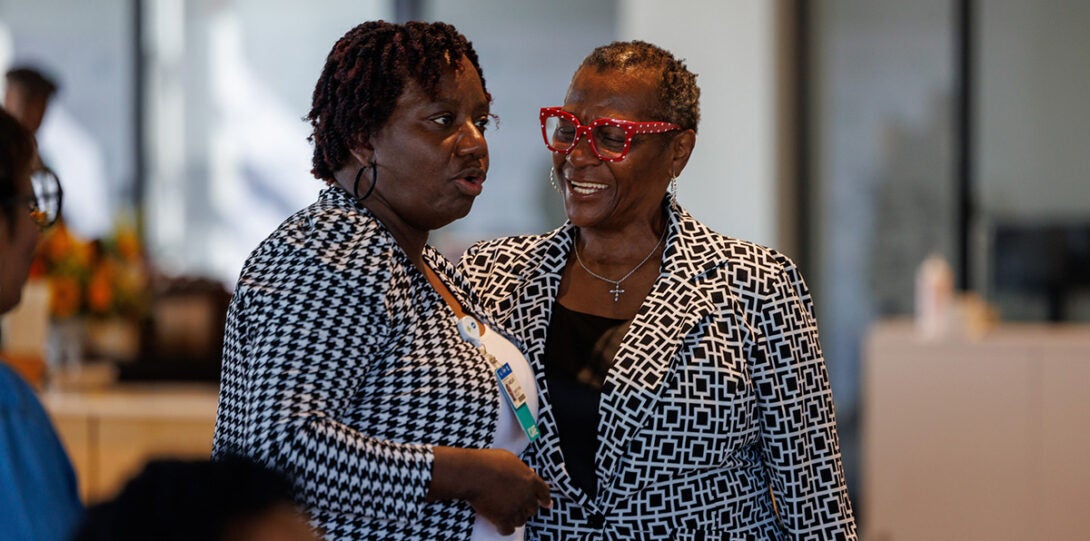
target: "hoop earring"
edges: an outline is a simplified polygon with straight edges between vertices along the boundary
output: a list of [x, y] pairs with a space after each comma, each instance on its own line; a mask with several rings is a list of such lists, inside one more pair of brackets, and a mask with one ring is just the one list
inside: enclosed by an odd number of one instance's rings
[[[369, 163], [369, 167], [361, 167], [356, 174], [353, 186], [353, 195], [356, 199], [357, 203], [361, 202], [369, 197], [375, 188], [377, 181], [377, 167], [374, 161]], [[370, 185], [366, 193], [361, 196], [359, 194], [358, 188], [363, 171], [368, 168], [370, 168], [372, 172]]]
[[671, 207], [676, 211], [679, 208], [677, 200], [677, 193], [678, 189], [677, 180], [677, 176], [671, 171], [670, 188]]
[[550, 167], [549, 172], [549, 179], [552, 186], [554, 190], [558, 193], [563, 193], [556, 180], [555, 167]]

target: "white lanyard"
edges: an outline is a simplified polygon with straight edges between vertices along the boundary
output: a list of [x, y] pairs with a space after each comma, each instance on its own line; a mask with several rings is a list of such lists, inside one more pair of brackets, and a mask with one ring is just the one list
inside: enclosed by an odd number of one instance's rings
[[534, 442], [540, 434], [532, 413], [527, 402], [526, 394], [519, 383], [508, 362], [502, 362], [487, 351], [481, 341], [480, 325], [473, 317], [467, 315], [456, 321], [461, 337], [475, 347], [489, 362], [499, 382], [502, 393], [514, 411], [520, 425], [530, 441]]

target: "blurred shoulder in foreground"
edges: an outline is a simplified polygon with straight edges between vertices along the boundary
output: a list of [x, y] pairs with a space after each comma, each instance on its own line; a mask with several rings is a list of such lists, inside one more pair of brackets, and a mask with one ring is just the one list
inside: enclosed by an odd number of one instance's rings
[[132, 479], [113, 500], [93, 506], [73, 539], [79, 541], [156, 539], [166, 541], [197, 540], [245, 541], [317, 541], [320, 537], [308, 526], [305, 514], [292, 502], [289, 484], [277, 474], [261, 466], [240, 458], [228, 458], [218, 461], [157, 460], [149, 462], [142, 471]]

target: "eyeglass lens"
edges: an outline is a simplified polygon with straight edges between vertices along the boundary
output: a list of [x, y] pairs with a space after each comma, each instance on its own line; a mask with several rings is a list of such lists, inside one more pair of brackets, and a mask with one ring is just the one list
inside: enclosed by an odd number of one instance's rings
[[56, 222], [60, 215], [62, 203], [62, 191], [59, 181], [54, 173], [47, 169], [34, 172], [31, 177], [32, 187], [34, 192], [35, 200], [32, 211], [35, 220], [40, 226], [45, 227], [49, 226]]
[[[606, 125], [599, 125], [592, 129], [590, 135], [593, 140], [592, 147], [599, 156], [604, 159], [613, 159], [623, 156], [626, 144], [626, 134], [625, 130], [616, 126]], [[577, 143], [577, 131], [578, 126], [568, 119], [560, 116], [548, 116], [545, 122], [545, 129], [550, 138], [550, 145], [559, 152], [566, 152]]]

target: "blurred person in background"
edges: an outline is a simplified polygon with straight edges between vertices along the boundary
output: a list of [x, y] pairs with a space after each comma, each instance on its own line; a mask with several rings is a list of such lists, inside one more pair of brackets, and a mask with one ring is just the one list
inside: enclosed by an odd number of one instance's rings
[[132, 478], [112, 500], [91, 506], [72, 541], [317, 541], [317, 537], [307, 523], [305, 515], [292, 501], [290, 484], [277, 473], [247, 460], [234, 457], [225, 457], [219, 461], [186, 461], [163, 459], [149, 462], [139, 474]]
[[[429, 232], [466, 215], [482, 189], [490, 158], [484, 133], [491, 119], [491, 101], [473, 46], [449, 24], [412, 22], [403, 25], [376, 21], [355, 27], [334, 44], [315, 88], [309, 119], [313, 129], [313, 175], [327, 184], [315, 203], [292, 215], [253, 252], [242, 271], [228, 315], [213, 457], [242, 455], [284, 473], [293, 484], [296, 497], [328, 539], [410, 539], [489, 540], [522, 538], [519, 527], [549, 501], [547, 485], [516, 456], [530, 441], [537, 401], [532, 372], [518, 348], [485, 322], [453, 265], [428, 243]], [[526, 393], [514, 407], [504, 398], [491, 362], [494, 357], [511, 370], [512, 386]]]
[[55, 95], [58, 89], [57, 84], [39, 70], [25, 66], [9, 69], [6, 74], [6, 85], [3, 103], [3, 107], [34, 134], [38, 132], [47, 111], [50, 99]]
[[[46, 541], [67, 539], [82, 512], [74, 470], [45, 411], [31, 388], [4, 363], [0, 361], [0, 536], [5, 539]], [[0, 109], [0, 314], [6, 313], [19, 303], [41, 228], [50, 227], [59, 217], [62, 195], [56, 176], [41, 167], [32, 133], [12, 115]]]
[[111, 231], [115, 203], [111, 197], [111, 188], [106, 176], [104, 154], [94, 135], [88, 132], [62, 104], [54, 103], [61, 86], [55, 80], [37, 67], [26, 65], [8, 69], [5, 80], [4, 107], [37, 136], [41, 166], [56, 172], [69, 183], [67, 207], [63, 222], [81, 237], [92, 239], [104, 237]]

